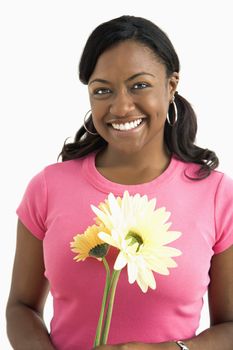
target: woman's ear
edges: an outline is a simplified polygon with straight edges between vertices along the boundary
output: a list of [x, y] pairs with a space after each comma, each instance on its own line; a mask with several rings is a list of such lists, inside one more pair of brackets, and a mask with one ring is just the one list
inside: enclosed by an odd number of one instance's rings
[[178, 84], [179, 80], [179, 73], [177, 72], [173, 72], [171, 76], [170, 76], [168, 80], [169, 90], [169, 96], [171, 101], [172, 99], [173, 95], [174, 97], [175, 92], [177, 89]]

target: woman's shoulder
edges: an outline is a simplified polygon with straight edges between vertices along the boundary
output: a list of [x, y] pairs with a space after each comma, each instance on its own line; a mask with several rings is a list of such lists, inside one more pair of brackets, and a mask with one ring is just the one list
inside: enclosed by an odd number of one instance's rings
[[[226, 183], [228, 186], [233, 187], [233, 176], [221, 169], [217, 168], [213, 170], [212, 169], [208, 176], [200, 181], [204, 181], [207, 186], [207, 183], [215, 183], [219, 184], [222, 183]], [[200, 170], [201, 165], [193, 162], [185, 162], [178, 160], [179, 164], [180, 162], [180, 166], [183, 169], [185, 174], [191, 177], [196, 178], [197, 178], [198, 171]]]
[[83, 158], [79, 158], [77, 159], [68, 160], [61, 162], [62, 161], [51, 163], [46, 165], [43, 170], [47, 172], [55, 172], [64, 170], [68, 169], [67, 170], [71, 169], [75, 167], [79, 167], [82, 164]]
[[54, 176], [61, 174], [68, 174], [74, 172], [72, 171], [76, 171], [81, 170], [84, 160], [90, 157], [92, 155], [90, 154], [87, 155], [83, 157], [69, 160], [68, 160], [61, 162], [52, 163], [45, 166], [42, 171], [46, 174]]
[[58, 183], [68, 184], [71, 179], [80, 179], [83, 172], [83, 165], [84, 159], [88, 158], [91, 155], [87, 155], [87, 156], [80, 158], [69, 160], [62, 162], [51, 163], [46, 165], [36, 172], [34, 174], [29, 181], [29, 186], [32, 187], [38, 187], [38, 186], [42, 187], [46, 185], [51, 184], [50, 185]]

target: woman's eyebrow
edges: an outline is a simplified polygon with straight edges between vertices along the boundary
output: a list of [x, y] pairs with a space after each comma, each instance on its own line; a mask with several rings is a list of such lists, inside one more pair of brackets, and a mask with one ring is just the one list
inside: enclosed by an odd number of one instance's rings
[[128, 78], [126, 81], [130, 81], [138, 77], [139, 76], [143, 75], [147, 75], [151, 76], [155, 78], [155, 77], [152, 73], [146, 72], [141, 72], [137, 73]]
[[95, 82], [103, 83], [106, 84], [110, 84], [110, 82], [106, 80], [102, 79], [99, 79], [97, 78], [93, 80], [88, 84], [90, 85]]
[[[139, 76], [143, 75], [147, 75], [151, 76], [155, 78], [156, 77], [152, 74], [147, 72], [141, 72], [137, 73], [129, 77], [126, 81], [126, 82], [129, 81], [130, 81], [138, 77]], [[90, 85], [95, 82], [97, 82], [107, 84], [111, 84], [108, 80], [96, 78], [97, 79], [92, 80], [89, 84]]]

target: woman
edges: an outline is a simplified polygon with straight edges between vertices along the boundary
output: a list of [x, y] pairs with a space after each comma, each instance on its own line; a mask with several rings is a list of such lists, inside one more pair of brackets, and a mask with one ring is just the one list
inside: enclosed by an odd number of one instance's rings
[[[91, 206], [103, 202], [109, 193], [120, 196], [127, 190], [132, 195], [137, 193], [156, 199], [158, 207], [166, 207], [171, 213], [172, 229], [181, 231], [181, 236], [172, 245], [183, 253], [176, 257], [177, 267], [171, 270], [169, 276], [155, 274], [157, 286], [155, 290], [150, 289], [144, 295], [136, 284], [130, 285], [127, 280], [127, 271], [123, 270], [118, 286], [109, 338], [109, 345], [101, 345], [98, 349], [148, 349], [233, 350], [233, 285], [232, 281], [233, 233], [233, 180], [226, 175], [216, 170], [218, 159], [214, 152], [194, 145], [197, 128], [196, 119], [192, 106], [177, 92], [179, 77], [179, 60], [170, 40], [158, 27], [146, 19], [130, 16], [123, 16], [99, 25], [89, 37], [80, 60], [80, 80], [88, 86], [91, 110], [85, 117], [83, 127], [78, 131], [73, 143], [65, 144], [61, 152], [62, 162], [48, 166], [31, 180], [17, 212], [19, 217], [17, 247], [10, 295], [7, 308], [8, 336], [14, 349], [47, 350], [54, 349], [69, 350], [80, 349], [84, 350], [92, 347], [102, 297], [105, 274], [102, 264], [94, 258], [75, 264], [69, 246], [75, 234], [83, 232], [94, 221]], [[196, 336], [204, 294], [208, 288], [211, 326], [200, 334]], [[54, 299], [54, 315], [51, 325], [51, 335], [46, 329], [43, 319], [43, 309], [49, 287]]]

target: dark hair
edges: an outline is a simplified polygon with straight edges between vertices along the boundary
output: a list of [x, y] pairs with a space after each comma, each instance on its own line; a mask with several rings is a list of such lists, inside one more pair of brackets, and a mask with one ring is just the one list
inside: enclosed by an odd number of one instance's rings
[[[139, 42], [148, 47], [154, 52], [156, 57], [164, 64], [168, 78], [173, 72], [179, 72], [180, 68], [179, 60], [175, 50], [169, 38], [160, 28], [150, 21], [141, 17], [129, 16], [122, 16], [101, 24], [92, 32], [87, 41], [82, 54], [79, 65], [79, 79], [83, 84], [87, 84], [99, 57], [104, 51], [125, 40], [133, 40]], [[193, 162], [201, 165], [196, 173], [197, 177], [192, 180], [200, 180], [209, 176], [212, 171], [220, 164], [215, 153], [208, 149], [204, 149], [194, 144], [197, 131], [197, 121], [195, 113], [191, 105], [186, 99], [176, 92], [175, 95], [175, 101], [178, 113], [178, 120], [172, 127], [166, 120], [164, 132], [164, 139], [168, 149], [174, 157], [185, 162]], [[61, 156], [63, 161], [82, 157], [107, 145], [107, 142], [99, 135], [92, 135], [86, 132], [85, 128], [82, 126], [75, 135], [74, 142], [70, 143], [65, 142], [59, 157]], [[90, 116], [87, 121], [86, 125], [89, 130], [95, 132], [95, 129]], [[169, 115], [174, 119], [174, 110], [171, 103], [169, 107]]]

